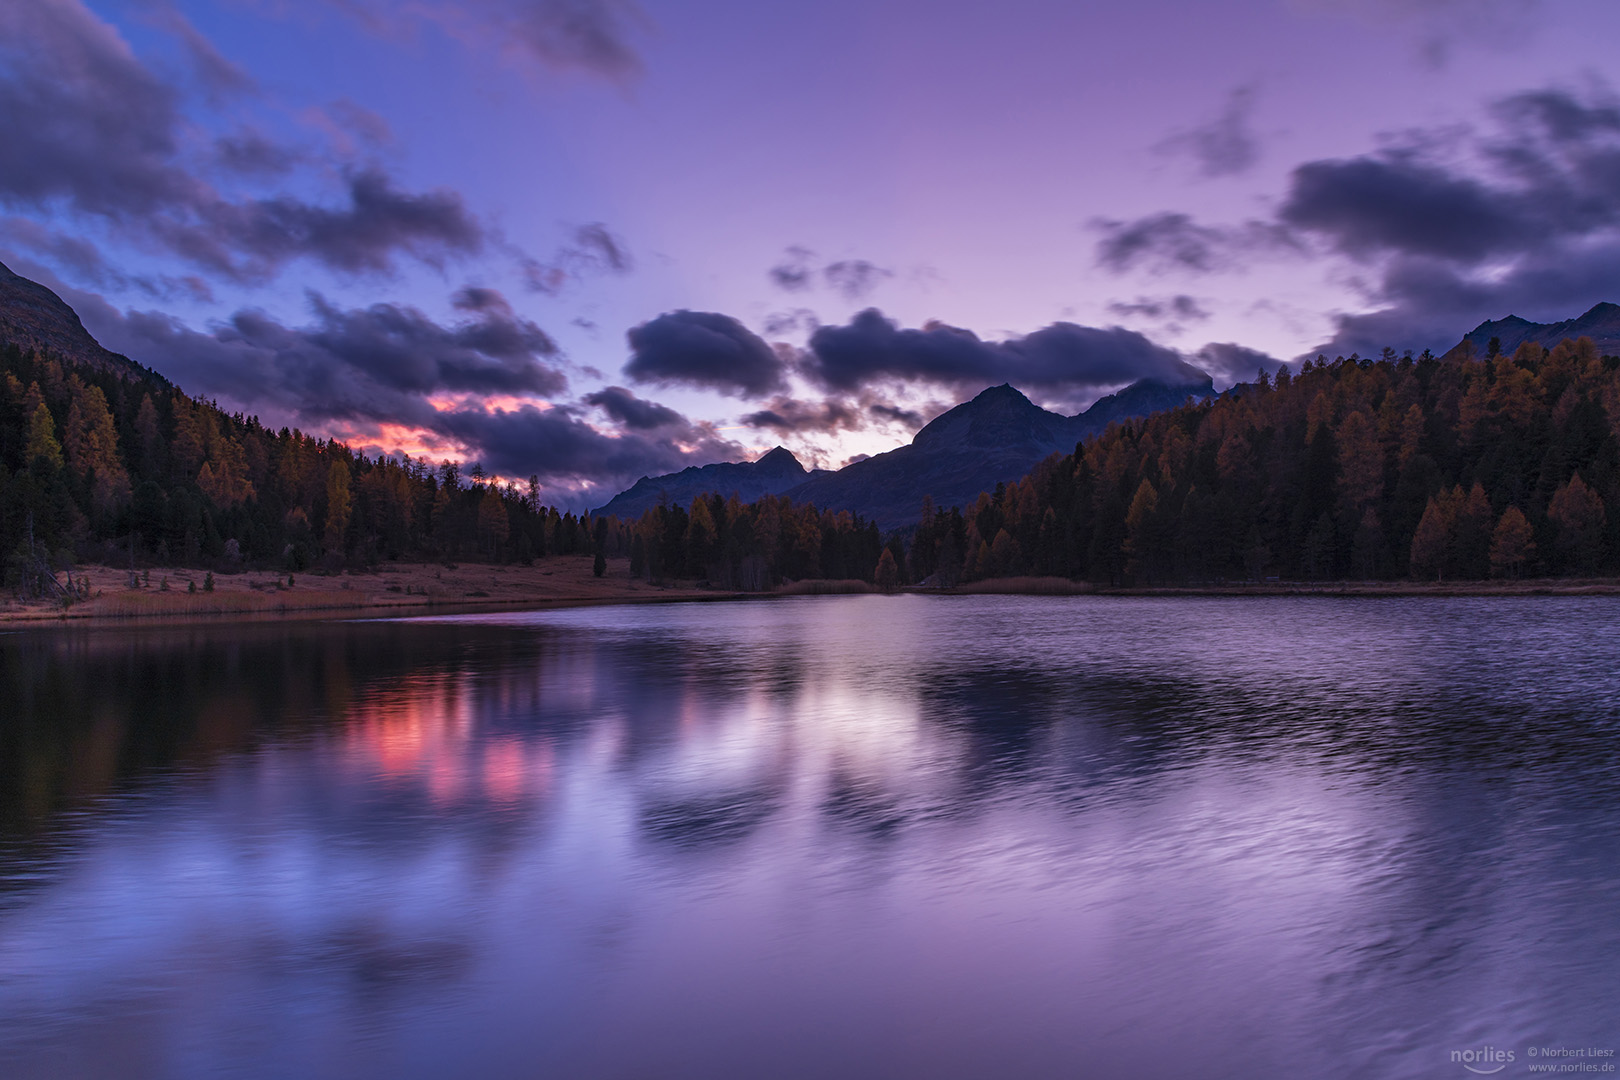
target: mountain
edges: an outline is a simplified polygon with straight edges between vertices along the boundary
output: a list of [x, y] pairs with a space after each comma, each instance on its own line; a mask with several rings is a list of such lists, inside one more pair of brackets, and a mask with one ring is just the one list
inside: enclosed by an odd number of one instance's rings
[[1565, 339], [1592, 338], [1600, 353], [1608, 355], [1620, 354], [1620, 305], [1600, 302], [1580, 317], [1555, 323], [1536, 323], [1511, 315], [1499, 320], [1487, 321], [1463, 337], [1463, 341], [1472, 343], [1479, 355], [1483, 355], [1491, 338], [1499, 338], [1502, 352], [1512, 355], [1523, 342], [1531, 341], [1550, 349]]
[[796, 502], [809, 502], [821, 508], [853, 511], [889, 530], [915, 523], [926, 495], [940, 507], [965, 506], [999, 483], [1020, 478], [1052, 453], [1071, 453], [1079, 440], [1102, 433], [1110, 423], [1180, 406], [1188, 397], [1203, 398], [1213, 394], [1212, 382], [1171, 387], [1155, 380], [1143, 380], [1098, 401], [1078, 416], [1065, 416], [1042, 409], [1009, 384], [991, 388], [934, 419], [916, 434], [911, 444], [811, 478], [782, 493]]
[[699, 494], [717, 493], [728, 496], [735, 492], [745, 502], [751, 502], [767, 494], [779, 494], [802, 483], [811, 476], [790, 451], [778, 446], [752, 462], [710, 464], [656, 477], [644, 477], [593, 513], [599, 515], [615, 515], [624, 520], [637, 518], [666, 498], [670, 503], [686, 506]]
[[105, 349], [86, 331], [74, 310], [46, 286], [17, 275], [0, 262], [0, 340], [8, 340], [22, 349], [52, 352], [69, 361], [125, 379], [149, 380], [157, 378], [151, 371], [121, 355]]

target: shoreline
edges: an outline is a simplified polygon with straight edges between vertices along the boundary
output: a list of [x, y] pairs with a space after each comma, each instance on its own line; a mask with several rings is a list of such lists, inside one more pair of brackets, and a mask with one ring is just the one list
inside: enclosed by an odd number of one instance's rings
[[1422, 581], [1336, 581], [1314, 582], [1286, 581], [1217, 583], [1178, 585], [1107, 586], [1058, 578], [1005, 578], [987, 579], [949, 588], [921, 589], [913, 586], [903, 591], [945, 595], [1037, 595], [1146, 596], [1154, 597], [1257, 596], [1458, 597], [1620, 595], [1620, 578], [1496, 580], [1444, 582]]
[[[207, 571], [171, 568], [142, 571], [151, 584], [130, 590], [127, 569], [91, 565], [75, 569], [74, 580], [89, 582], [92, 598], [65, 608], [54, 602], [0, 602], [0, 631], [70, 625], [85, 627], [405, 617], [557, 609], [588, 606], [771, 599], [790, 596], [874, 594], [878, 591], [862, 582], [802, 581], [767, 592], [747, 593], [683, 583], [656, 585], [629, 578], [627, 558], [610, 559], [608, 572], [600, 579], [591, 574], [591, 556], [554, 556], [531, 567], [418, 563], [393, 565], [357, 572], [293, 575], [252, 572], [215, 575], [215, 591], [203, 591]], [[1519, 581], [1417, 582], [1407, 581], [1269, 582], [1154, 586], [1103, 586], [1060, 578], [1022, 577], [983, 580], [947, 588], [912, 586], [899, 590], [902, 595], [955, 596], [994, 595], [1132, 597], [1387, 597], [1620, 596], [1620, 579], [1538, 579]]]
[[1345, 581], [1311, 582], [1287, 581], [1220, 583], [1181, 585], [1106, 586], [1060, 578], [992, 578], [948, 588], [908, 588], [902, 591], [939, 595], [1007, 595], [1189, 597], [1324, 596], [1363, 597], [1470, 597], [1620, 595], [1620, 579], [1608, 578], [1438, 582], [1398, 581]]
[[599, 579], [591, 572], [592, 556], [553, 556], [530, 567], [481, 564], [400, 563], [358, 572], [288, 574], [253, 571], [214, 575], [214, 591], [206, 591], [207, 570], [153, 567], [140, 572], [148, 583], [138, 589], [128, 588], [128, 570], [90, 564], [73, 570], [73, 580], [87, 582], [92, 596], [65, 608], [55, 601], [20, 602], [12, 598], [0, 604], [0, 631], [66, 626], [97, 627], [402, 617], [548, 609], [600, 605], [726, 600], [751, 595], [681, 583], [660, 586], [629, 579], [627, 558], [610, 559], [608, 572]]

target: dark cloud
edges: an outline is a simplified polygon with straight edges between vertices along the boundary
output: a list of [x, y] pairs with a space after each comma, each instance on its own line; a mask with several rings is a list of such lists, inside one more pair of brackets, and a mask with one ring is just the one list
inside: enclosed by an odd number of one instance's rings
[[284, 196], [236, 203], [212, 202], [194, 207], [195, 220], [157, 220], [151, 227], [172, 249], [200, 265], [237, 280], [265, 280], [296, 257], [310, 257], [334, 269], [351, 273], [385, 273], [392, 268], [396, 254], [406, 253], [433, 265], [448, 253], [475, 254], [484, 247], [485, 233], [456, 192], [442, 189], [419, 194], [398, 191], [386, 175], [369, 168], [346, 176], [347, 204], [325, 207]]
[[530, 290], [548, 295], [556, 295], [571, 282], [600, 274], [626, 274], [633, 268], [633, 260], [624, 241], [613, 234], [601, 223], [593, 223], [575, 228], [569, 242], [561, 245], [548, 263], [527, 257], [519, 260]]
[[[475, 317], [451, 327], [442, 326], [412, 307], [381, 303], [362, 310], [340, 310], [318, 296], [311, 297], [317, 324], [301, 331], [299, 336], [382, 387], [425, 395], [443, 391], [494, 394], [555, 394], [567, 388], [564, 376], [541, 359], [556, 355], [556, 344], [535, 324], [516, 315], [497, 293], [493, 298], [482, 297], [478, 306], [459, 305]], [[250, 342], [256, 339], [240, 314], [232, 324]]]
[[782, 435], [833, 434], [843, 431], [860, 431], [875, 426], [897, 425], [913, 430], [922, 426], [926, 419], [921, 412], [897, 405], [871, 392], [862, 392], [851, 396], [836, 394], [820, 401], [806, 400], [782, 394], [770, 400], [764, 408], [741, 417], [739, 422], [752, 427], [771, 429]]
[[1250, 120], [1257, 89], [1251, 84], [1232, 90], [1221, 114], [1206, 124], [1173, 135], [1155, 146], [1158, 152], [1189, 156], [1202, 176], [1213, 178], [1235, 175], [1248, 171], [1259, 159], [1259, 142], [1251, 127]]
[[653, 431], [686, 428], [691, 424], [682, 414], [661, 404], [640, 398], [626, 388], [610, 386], [602, 390], [587, 395], [582, 399], [585, 403], [599, 408], [614, 421], [626, 428], [638, 431]]
[[[1395, 254], [1433, 257], [1464, 265], [1539, 250], [1620, 225], [1620, 111], [1611, 100], [1583, 100], [1565, 91], [1545, 90], [1509, 96], [1491, 108], [1498, 130], [1473, 142], [1474, 164], [1424, 160], [1421, 150], [1406, 147], [1355, 158], [1311, 162], [1296, 168], [1279, 216], [1285, 223], [1320, 237], [1336, 249], [1362, 258]], [[1409, 141], [1422, 145], [1422, 133]]]
[[1262, 367], [1272, 372], [1282, 365], [1280, 361], [1266, 353], [1233, 343], [1209, 343], [1196, 352], [1192, 358], [1202, 369], [1210, 372], [1217, 382], [1228, 383], [1252, 381]]
[[554, 70], [578, 70], [625, 82], [640, 73], [641, 63], [632, 41], [634, 28], [643, 20], [638, 7], [629, 0], [385, 0], [330, 0], [340, 11], [359, 16], [362, 26], [388, 33], [430, 23], [469, 45], [492, 49], [525, 65]]
[[0, 142], [7, 150], [0, 158], [0, 197], [13, 204], [60, 200], [86, 212], [104, 214], [147, 213], [193, 197], [194, 183], [174, 166], [179, 119], [177, 91], [151, 74], [133, 55], [114, 30], [76, 2], [48, 3], [43, 0], [11, 0], [0, 6]]
[[566, 389], [566, 378], [546, 361], [557, 352], [552, 340], [531, 322], [514, 315], [505, 300], [487, 290], [463, 290], [456, 303], [472, 317], [453, 325], [441, 325], [413, 307], [382, 303], [363, 309], [342, 309], [313, 293], [310, 298], [313, 321], [304, 327], [289, 327], [261, 311], [245, 310], [207, 332], [194, 331], [169, 316], [155, 312], [118, 313], [103, 302], [92, 302], [80, 312], [102, 343], [159, 370], [193, 392], [224, 399], [248, 409], [266, 410], [311, 422], [327, 420], [361, 420], [431, 426], [437, 413], [430, 399], [445, 394], [550, 395]]
[[969, 331], [932, 322], [919, 329], [902, 329], [875, 309], [867, 309], [845, 326], [824, 326], [814, 333], [799, 365], [804, 375], [830, 390], [850, 392], [880, 381], [918, 381], [951, 386], [965, 392], [1003, 381], [1066, 403], [1143, 378], [1156, 378], [1174, 384], [1204, 381], [1208, 376], [1185, 362], [1175, 351], [1157, 345], [1138, 333], [1118, 327], [1102, 329], [1061, 322], [1004, 342], [986, 343]]
[[785, 389], [783, 361], [771, 347], [735, 319], [723, 314], [680, 310], [660, 316], [627, 332], [632, 355], [623, 370], [634, 382], [705, 387], [737, 396], [760, 397]]
[[1094, 219], [1089, 226], [1101, 236], [1096, 245], [1097, 264], [1118, 274], [1142, 267], [1157, 274], [1168, 271], [1206, 273], [1235, 267], [1239, 255], [1296, 246], [1284, 225], [1253, 221], [1232, 228], [1199, 224], [1184, 212], [1161, 212], [1130, 221]]
[[1479, 322], [1513, 313], [1540, 321], [1573, 317], [1601, 300], [1614, 300], [1620, 276], [1620, 107], [1606, 94], [1581, 95], [1554, 89], [1515, 94], [1492, 105], [1493, 130], [1472, 137], [1454, 161], [1427, 160], [1410, 147], [1355, 158], [1309, 163], [1298, 168], [1280, 213], [1293, 227], [1376, 270], [1366, 294], [1373, 311], [1339, 315], [1333, 337], [1319, 347], [1330, 354], [1449, 347]]
[[119, 312], [97, 296], [51, 282], [103, 343], [171, 376], [188, 391], [311, 430], [349, 430], [380, 443], [387, 438], [383, 425], [402, 425], [466, 448], [467, 455], [504, 477], [537, 476], [562, 504], [595, 505], [638, 478], [720, 460], [741, 460], [746, 450], [706, 422], [697, 422], [615, 386], [586, 396], [582, 404], [601, 409], [614, 425], [605, 429], [585, 420], [581, 409], [568, 405], [520, 404], [514, 407], [478, 407], [445, 395], [554, 395], [566, 389], [563, 376], [545, 362], [552, 350], [549, 337], [513, 313], [506, 299], [492, 290], [468, 287], [455, 295], [454, 305], [470, 317], [454, 325], [440, 325], [414, 309], [393, 304], [346, 311], [313, 296], [310, 325], [290, 327], [261, 312], [245, 311], [203, 333], [170, 317], [156, 312]]
[[921, 412], [889, 404], [873, 403], [867, 406], [868, 412], [882, 421], [898, 424], [910, 428], [919, 428], [923, 425], [925, 418]]
[[[1237, 267], [1240, 254], [1314, 251], [1351, 260], [1367, 311], [1339, 313], [1332, 337], [1306, 355], [1448, 348], [1481, 321], [1513, 314], [1543, 322], [1573, 317], [1599, 301], [1614, 300], [1620, 275], [1620, 104], [1608, 90], [1572, 91], [1554, 88], [1511, 94], [1488, 107], [1489, 128], [1406, 132], [1374, 152], [1346, 158], [1309, 161], [1294, 169], [1274, 219], [1229, 227], [1206, 225], [1176, 211], [1154, 214], [1131, 222], [1099, 221], [1098, 263], [1117, 272], [1142, 269], [1202, 272]], [[1134, 304], [1117, 304], [1112, 311], [1136, 313]]]
[[1620, 239], [1611, 238], [1524, 255], [1502, 274], [1478, 275], [1438, 260], [1399, 256], [1384, 267], [1372, 295], [1374, 310], [1337, 315], [1333, 335], [1306, 353], [1377, 355], [1382, 348], [1445, 351], [1481, 322], [1513, 315], [1547, 323], [1575, 317], [1601, 301], [1613, 302], [1620, 293]]
[[13, 0], [0, 6], [0, 184], [0, 206], [97, 219], [124, 236], [159, 245], [215, 273], [241, 280], [264, 280], [295, 258], [308, 257], [346, 273], [387, 271], [400, 253], [432, 261], [481, 249], [486, 233], [454, 192], [403, 193], [375, 167], [352, 170], [344, 176], [344, 200], [329, 206], [287, 196], [231, 198], [203, 178], [209, 168], [264, 175], [286, 167], [296, 155], [247, 130], [222, 139], [195, 163], [187, 158], [189, 125], [179, 90], [153, 73], [130, 50], [119, 35], [76, 0]]
[[679, 447], [670, 439], [629, 431], [609, 435], [564, 409], [523, 406], [513, 409], [467, 409], [438, 414], [435, 429], [475, 449], [486, 467], [506, 477], [537, 474], [550, 484], [588, 484], [591, 488], [579, 501], [595, 506], [640, 477], [675, 472], [690, 465], [745, 458], [744, 447], [716, 435], [709, 425], [694, 425], [703, 435], [699, 441]]
[[1357, 255], [1374, 255], [1394, 250], [1471, 262], [1498, 251], [1517, 249], [1535, 237], [1539, 223], [1532, 220], [1533, 209], [1513, 194], [1491, 188], [1470, 177], [1459, 176], [1440, 168], [1400, 159], [1360, 158], [1306, 163], [1295, 170], [1289, 194], [1279, 213], [1284, 222], [1324, 238], [1340, 250]]
[[741, 417], [739, 422], [747, 426], [772, 430], [782, 435], [797, 435], [811, 432], [829, 434], [841, 431], [860, 430], [866, 426], [866, 418], [858, 406], [836, 398], [817, 402], [780, 396], [771, 400], [766, 407]]
[[1224, 262], [1225, 237], [1220, 229], [1196, 224], [1186, 213], [1163, 212], [1130, 222], [1102, 219], [1093, 222], [1093, 228], [1102, 235], [1097, 245], [1097, 259], [1100, 265], [1116, 272], [1122, 272], [1144, 264], [1153, 269], [1175, 268], [1200, 272], [1211, 271]]

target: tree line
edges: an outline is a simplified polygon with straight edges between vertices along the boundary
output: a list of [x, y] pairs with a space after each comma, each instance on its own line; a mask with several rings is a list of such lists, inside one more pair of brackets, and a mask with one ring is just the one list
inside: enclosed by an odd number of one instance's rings
[[982, 495], [963, 515], [926, 507], [908, 554], [911, 576], [943, 582], [1023, 574], [1055, 575], [1125, 586], [1265, 579], [1472, 579], [1537, 575], [1612, 575], [1620, 570], [1620, 358], [1600, 355], [1589, 338], [1546, 349], [1529, 342], [1507, 356], [1494, 340], [1482, 356], [1466, 344], [1441, 359], [1430, 354], [1307, 361], [1295, 375], [1284, 368], [1215, 399], [1116, 425], [1068, 455], [1050, 458], [1025, 478]]
[[9, 585], [15, 586], [31, 559], [44, 558], [58, 568], [75, 560], [287, 569], [369, 565], [388, 558], [518, 560], [591, 551], [595, 536], [590, 519], [541, 504], [536, 477], [525, 488], [487, 478], [479, 467], [357, 454], [339, 441], [318, 439], [294, 429], [269, 430], [257, 420], [190, 397], [158, 377], [78, 366], [7, 343], [0, 351], [0, 556]]
[[917, 526], [881, 539], [870, 523], [769, 497], [747, 505], [713, 496], [650, 512], [631, 527], [633, 572], [646, 576], [703, 576], [735, 588], [762, 588], [790, 578], [855, 577], [876, 583], [954, 585], [988, 578], [1054, 576], [1121, 587], [1278, 580], [1443, 580], [1620, 574], [1620, 357], [1601, 356], [1588, 338], [1547, 349], [1529, 342], [1507, 356], [1493, 340], [1481, 356], [1467, 343], [1445, 356], [1317, 357], [1293, 373], [1284, 367], [1207, 401], [1121, 423], [959, 509], [924, 503]]
[[596, 553], [599, 574], [608, 555], [627, 556], [632, 575], [652, 581], [697, 580], [744, 591], [817, 578], [948, 585], [998, 576], [1048, 575], [1120, 586], [1280, 579], [1429, 579], [1612, 574], [1620, 570], [1620, 363], [1581, 338], [1548, 350], [1531, 343], [1506, 356], [1494, 343], [1480, 356], [1466, 344], [1444, 357], [1316, 358], [1294, 373], [1284, 368], [1209, 400], [1119, 424], [960, 509], [923, 504], [917, 526], [884, 537], [873, 522], [769, 495], [749, 504], [717, 494], [655, 507], [633, 521], [571, 513], [541, 504], [536, 477], [525, 488], [458, 465], [357, 454], [345, 445], [225, 412], [156, 378], [102, 372], [6, 345], [0, 358], [0, 545], [13, 585], [30, 552], [49, 551], [55, 559], [334, 568], [397, 559], [472, 559], [528, 562], [553, 554]]

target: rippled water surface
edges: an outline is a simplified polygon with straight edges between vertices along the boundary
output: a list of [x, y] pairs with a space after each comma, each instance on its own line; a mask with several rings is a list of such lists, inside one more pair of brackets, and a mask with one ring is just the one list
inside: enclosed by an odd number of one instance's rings
[[1491, 1047], [1516, 1054], [1503, 1075], [1527, 1075], [1529, 1046], [1620, 1048], [1620, 608], [1609, 598], [1186, 599], [852, 597], [617, 608], [376, 623], [0, 635], [0, 1076], [31, 1077], [1468, 1077], [1452, 1052]]

